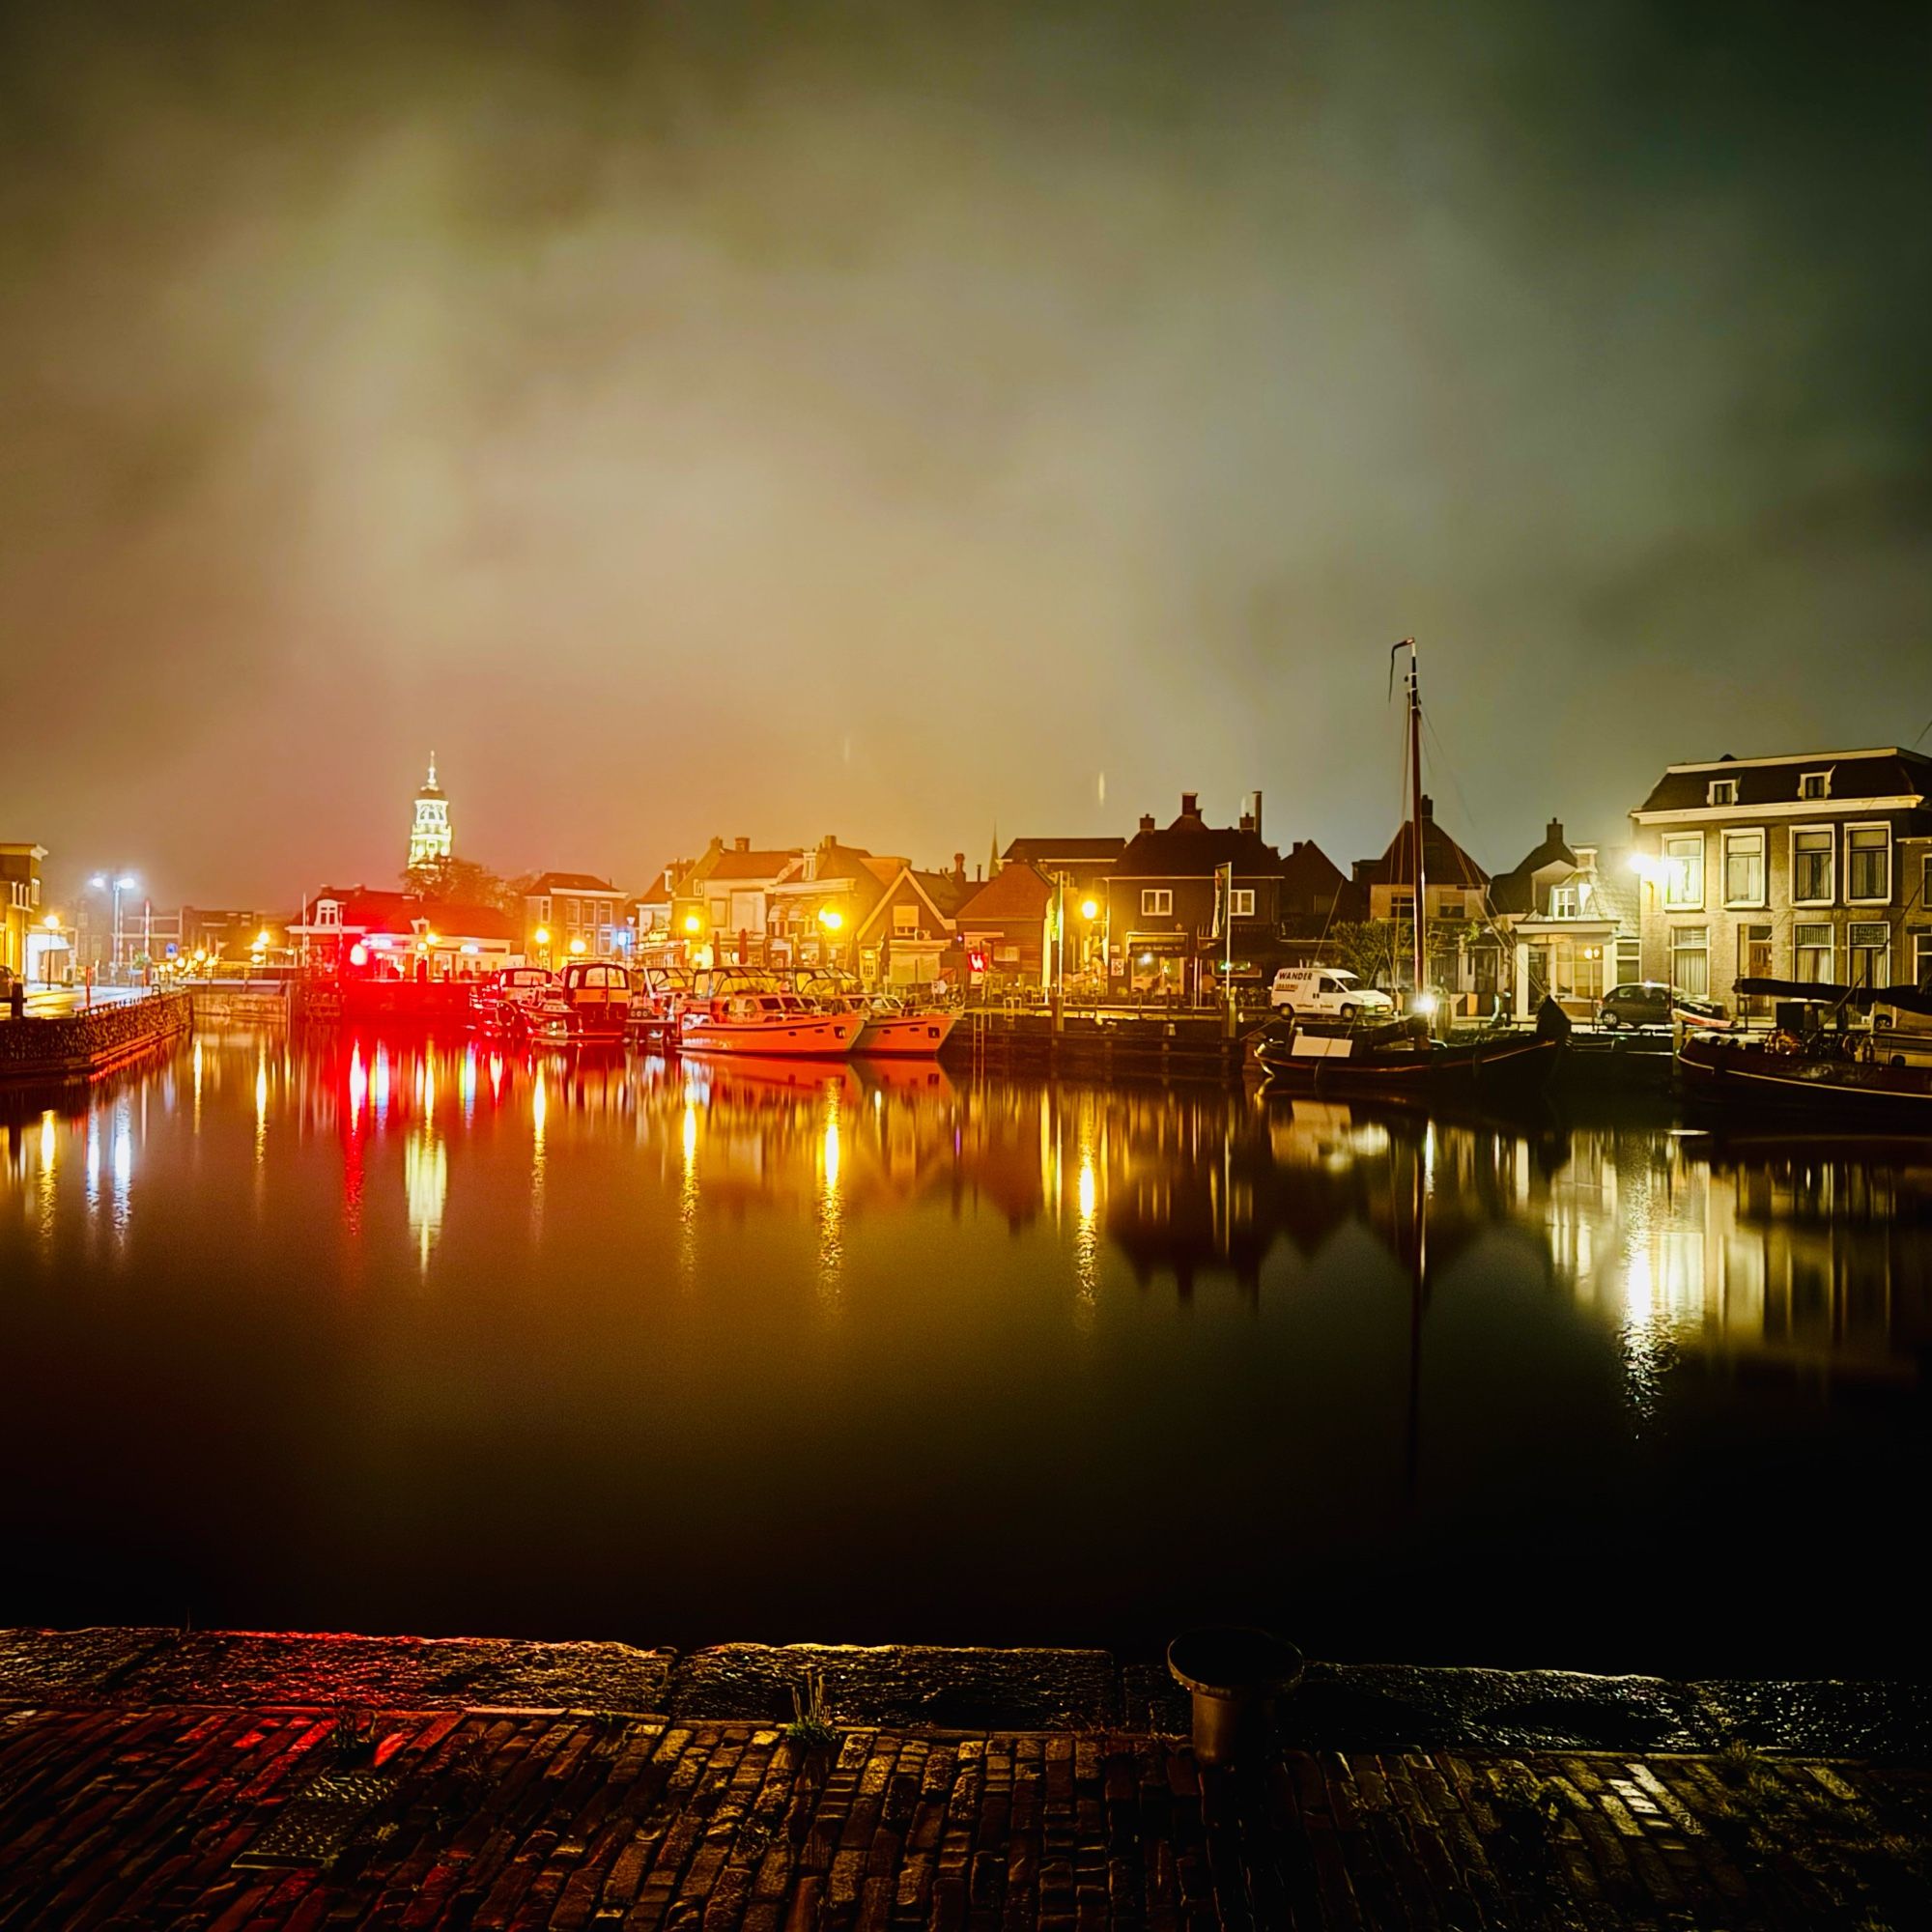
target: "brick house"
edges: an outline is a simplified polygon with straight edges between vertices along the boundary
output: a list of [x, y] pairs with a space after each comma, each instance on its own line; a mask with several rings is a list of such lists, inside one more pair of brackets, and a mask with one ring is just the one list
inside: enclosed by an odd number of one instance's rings
[[902, 861], [853, 933], [852, 958], [864, 983], [897, 989], [928, 985], [942, 977], [954, 986], [960, 982], [962, 963], [955, 914], [970, 891], [962, 854], [955, 854], [952, 871], [923, 871]]
[[693, 959], [704, 953], [709, 963], [761, 965], [767, 959], [775, 885], [798, 872], [803, 856], [801, 848], [754, 848], [748, 837], [735, 837], [728, 847], [715, 836], [700, 858], [677, 869], [672, 885], [668, 920], [672, 938], [682, 937]]
[[1282, 959], [1287, 963], [1311, 964], [1336, 956], [1333, 929], [1338, 923], [1361, 921], [1366, 912], [1366, 895], [1313, 840], [1295, 840], [1283, 856], [1278, 906]]
[[1731, 1002], [1737, 978], [1750, 976], [1839, 983], [1932, 983], [1932, 911], [1928, 911], [1928, 856], [1932, 856], [1932, 758], [1895, 747], [1671, 765], [1633, 813], [1634, 861], [1641, 873], [1641, 957], [1644, 976]]
[[[1500, 941], [1490, 927], [1489, 875], [1435, 820], [1433, 800], [1425, 794], [1419, 802], [1427, 924], [1437, 931], [1461, 928], [1453, 955], [1445, 956], [1432, 941], [1430, 971], [1464, 1012], [1492, 1011], [1501, 999], [1502, 952]], [[1405, 980], [1409, 974], [1408, 950], [1415, 906], [1414, 822], [1404, 820], [1379, 859], [1356, 862], [1353, 880], [1366, 895], [1371, 920], [1394, 922], [1404, 929], [1396, 951], [1398, 978]]]
[[[632, 938], [628, 895], [608, 880], [594, 875], [564, 871], [546, 871], [526, 888], [520, 945], [525, 957], [561, 969], [572, 957], [613, 957], [628, 952]], [[547, 942], [538, 938], [539, 931], [548, 934]]]
[[[1199, 794], [1185, 791], [1178, 817], [1163, 829], [1146, 814], [1105, 880], [1105, 912], [1114, 969], [1135, 992], [1193, 996], [1218, 972], [1231, 949], [1237, 976], [1266, 978], [1280, 956], [1281, 856], [1262, 838], [1259, 793], [1234, 828], [1209, 827], [1199, 809]], [[1224, 928], [1222, 867], [1233, 865], [1232, 898], [1225, 911], [1232, 929]]]
[[997, 993], [1047, 987], [1049, 980], [1049, 947], [1053, 914], [1059, 892], [1056, 882], [1036, 865], [1009, 857], [992, 878], [973, 888], [957, 910], [956, 925], [963, 950], [970, 955], [976, 950], [983, 952], [987, 961], [983, 989]]

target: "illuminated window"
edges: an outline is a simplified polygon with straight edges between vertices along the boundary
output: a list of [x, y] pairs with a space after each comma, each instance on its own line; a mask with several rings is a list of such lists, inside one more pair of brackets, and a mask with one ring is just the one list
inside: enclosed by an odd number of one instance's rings
[[1255, 891], [1251, 889], [1232, 889], [1230, 893], [1230, 916], [1235, 919], [1252, 919], [1255, 915]]
[[1673, 929], [1671, 935], [1671, 978], [1673, 986], [1686, 994], [1701, 997], [1709, 993], [1709, 975], [1708, 926], [1687, 926]]
[[1724, 902], [1729, 905], [1756, 906], [1765, 903], [1764, 835], [1762, 829], [1724, 833], [1723, 838]]
[[1848, 927], [1849, 979], [1854, 985], [1889, 985], [1890, 977], [1889, 952], [1890, 938], [1889, 925], [1881, 923], [1855, 923]]
[[1715, 807], [1735, 806], [1738, 802], [1738, 782], [1734, 778], [1710, 781], [1707, 797], [1709, 805]]
[[1804, 983], [1823, 983], [1831, 980], [1833, 958], [1833, 928], [1829, 923], [1798, 924], [1794, 929], [1794, 977]]
[[1798, 796], [1803, 800], [1814, 801], [1828, 798], [1831, 793], [1831, 770], [1803, 773], [1801, 777]]
[[1171, 889], [1144, 889], [1141, 895], [1141, 909], [1144, 917], [1154, 917], [1171, 916], [1173, 908], [1173, 896]]
[[1847, 897], [1854, 901], [1884, 902], [1890, 898], [1890, 834], [1888, 825], [1848, 826], [1845, 836], [1848, 882]]
[[1664, 838], [1662, 854], [1666, 867], [1665, 886], [1665, 903], [1675, 907], [1700, 907], [1703, 903], [1704, 837], [1701, 833]]
[[1792, 898], [1797, 903], [1830, 903], [1833, 895], [1833, 836], [1830, 827], [1794, 830], [1792, 837]]

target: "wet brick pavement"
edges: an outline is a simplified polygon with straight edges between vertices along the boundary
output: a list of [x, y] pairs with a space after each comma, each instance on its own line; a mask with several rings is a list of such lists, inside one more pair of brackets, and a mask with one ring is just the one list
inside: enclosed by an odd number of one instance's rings
[[768, 1724], [572, 1710], [328, 1710], [109, 1701], [0, 1707], [0, 1927], [172, 1927], [236, 1932], [331, 1925], [493, 1928], [616, 1926], [801, 1932], [810, 1927], [1498, 1927], [1896, 1928], [1932, 1924], [1932, 1776], [1917, 1769], [1721, 1752], [1289, 1751], [1243, 1773], [1201, 1772], [1179, 1738], [1104, 1729], [953, 1734], [864, 1726], [814, 1754]]

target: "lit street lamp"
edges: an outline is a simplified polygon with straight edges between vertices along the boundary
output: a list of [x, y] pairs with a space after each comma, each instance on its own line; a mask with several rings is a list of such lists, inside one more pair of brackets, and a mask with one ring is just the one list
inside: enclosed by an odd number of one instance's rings
[[541, 955], [541, 964], [547, 971], [550, 965], [552, 936], [549, 927], [540, 924], [534, 930], [532, 937], [533, 944], [539, 949]]
[[89, 880], [91, 890], [112, 893], [112, 943], [111, 969], [118, 975], [121, 964], [122, 924], [121, 920], [121, 894], [137, 889], [139, 881], [131, 874], [115, 876], [110, 880], [106, 874], [96, 874]]

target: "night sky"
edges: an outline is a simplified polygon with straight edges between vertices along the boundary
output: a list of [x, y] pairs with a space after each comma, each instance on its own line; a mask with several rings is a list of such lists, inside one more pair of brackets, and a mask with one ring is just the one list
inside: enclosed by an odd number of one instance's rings
[[131, 867], [162, 902], [289, 904], [323, 878], [393, 880], [423, 759], [436, 748], [464, 855], [502, 869], [593, 867], [636, 885], [714, 832], [777, 844], [838, 837], [928, 863], [1020, 833], [1124, 831], [1190, 786], [1218, 819], [1262, 786], [1270, 838], [1315, 837], [1342, 864], [1382, 845], [1397, 809], [1399, 716], [1385, 700], [1388, 644], [1419, 637], [1440, 814], [1492, 868], [1512, 865], [1558, 813], [1577, 838], [1610, 839], [1667, 760], [1906, 741], [1932, 720], [1930, 14], [1734, 5], [134, 5], [10, 7], [0, 31], [0, 837], [40, 838], [55, 874]]

